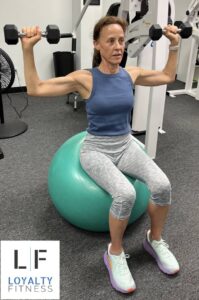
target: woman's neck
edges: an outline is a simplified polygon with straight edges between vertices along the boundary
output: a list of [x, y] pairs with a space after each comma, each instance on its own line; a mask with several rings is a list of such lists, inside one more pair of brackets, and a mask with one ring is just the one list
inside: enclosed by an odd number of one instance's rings
[[100, 64], [98, 67], [98, 68], [102, 73], [109, 74], [115, 74], [119, 72], [119, 70], [120, 66], [118, 65], [105, 65], [101, 63]]

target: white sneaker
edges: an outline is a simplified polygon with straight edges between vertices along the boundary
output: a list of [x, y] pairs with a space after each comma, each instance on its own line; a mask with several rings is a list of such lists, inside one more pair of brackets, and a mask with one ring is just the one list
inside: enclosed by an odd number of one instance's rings
[[126, 259], [130, 256], [128, 255], [123, 252], [119, 255], [114, 255], [110, 254], [110, 248], [111, 244], [108, 245], [108, 249], [109, 250], [104, 253], [104, 262], [109, 272], [110, 280], [113, 287], [114, 288], [118, 291], [124, 293], [129, 293], [133, 292], [136, 288], [136, 286], [133, 278], [127, 264]]
[[154, 257], [161, 271], [167, 274], [172, 275], [177, 273], [180, 269], [179, 265], [175, 257], [169, 249], [169, 245], [162, 239], [159, 241], [154, 240], [150, 241], [150, 230], [148, 230], [146, 237], [146, 238], [143, 243], [143, 245], [145, 249], [150, 255]]

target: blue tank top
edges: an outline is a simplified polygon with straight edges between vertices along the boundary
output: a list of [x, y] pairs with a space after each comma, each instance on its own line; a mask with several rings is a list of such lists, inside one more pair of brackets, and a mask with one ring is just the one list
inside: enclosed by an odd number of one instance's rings
[[88, 125], [87, 131], [91, 134], [101, 136], [115, 136], [127, 134], [131, 132], [130, 119], [131, 121], [131, 114], [134, 100], [133, 91], [133, 84], [132, 80], [130, 76], [126, 70], [120, 67], [119, 72], [115, 74], [104, 74], [97, 67], [89, 70], [92, 74], [93, 78], [93, 84], [92, 91], [90, 97], [86, 101], [86, 109], [87, 113]]

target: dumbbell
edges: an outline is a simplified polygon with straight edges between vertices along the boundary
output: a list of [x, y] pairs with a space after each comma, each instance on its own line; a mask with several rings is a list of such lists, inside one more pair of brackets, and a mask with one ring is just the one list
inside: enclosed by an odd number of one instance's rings
[[[56, 44], [59, 42], [60, 38], [65, 38], [72, 37], [72, 34], [70, 33], [60, 34], [60, 31], [57, 25], [49, 25], [46, 27], [46, 31], [42, 32], [41, 35], [41, 36], [46, 38], [49, 44]], [[5, 42], [10, 45], [12, 45], [17, 44], [20, 37], [26, 36], [26, 34], [24, 33], [20, 33], [17, 28], [14, 24], [8, 24], [4, 26], [4, 32]]]
[[[192, 34], [192, 25], [191, 27], [189, 23], [184, 23], [180, 21], [177, 21], [173, 24], [179, 28], [177, 31], [177, 32], [181, 37], [181, 38], [185, 39], [189, 38]], [[149, 35], [151, 39], [151, 40], [155, 41], [159, 40], [166, 31], [167, 30], [162, 29], [160, 25], [156, 24], [155, 24], [151, 26], [149, 30]]]

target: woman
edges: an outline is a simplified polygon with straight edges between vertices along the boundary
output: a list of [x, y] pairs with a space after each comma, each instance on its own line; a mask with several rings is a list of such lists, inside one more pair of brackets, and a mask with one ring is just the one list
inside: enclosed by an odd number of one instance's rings
[[175, 257], [168, 248], [168, 246], [162, 238], [162, 232], [167, 216], [171, 201], [171, 186], [169, 180], [160, 168], [137, 145], [131, 136], [130, 117], [133, 104], [133, 85], [154, 86], [166, 84], [175, 80], [179, 36], [177, 32], [177, 27], [169, 25], [165, 27], [165, 35], [170, 41], [168, 60], [163, 70], [159, 71], [153, 70], [145, 70], [138, 67], [128, 67], [124, 69], [120, 67], [125, 45], [124, 38], [127, 25], [125, 21], [117, 17], [106, 16], [99, 20], [95, 27], [93, 36], [95, 52], [93, 62], [97, 67], [87, 70], [78, 70], [64, 77], [54, 78], [42, 81], [38, 76], [34, 62], [33, 47], [41, 38], [41, 33], [39, 27], [23, 28], [22, 32], [27, 34], [22, 39], [25, 76], [28, 94], [35, 96], [57, 96], [77, 91], [86, 102], [86, 106], [88, 121], [87, 135], [81, 149], [80, 158], [81, 164], [85, 171], [104, 189], [111, 195], [113, 200], [110, 210], [109, 221], [111, 241], [104, 255], [104, 261], [109, 273], [112, 286], [117, 290], [123, 293], [129, 293], [135, 290], [136, 286], [126, 261], [126, 257], [122, 245], [123, 237], [136, 196], [134, 188], [122, 173], [138, 178], [147, 184], [151, 193], [151, 199], [149, 203], [148, 210], [151, 221], [151, 225], [148, 231], [143, 245], [147, 252], [154, 257], [161, 271], [167, 274], [176, 274], [179, 270], [179, 265]]

